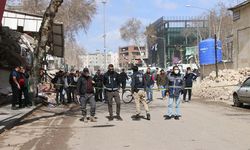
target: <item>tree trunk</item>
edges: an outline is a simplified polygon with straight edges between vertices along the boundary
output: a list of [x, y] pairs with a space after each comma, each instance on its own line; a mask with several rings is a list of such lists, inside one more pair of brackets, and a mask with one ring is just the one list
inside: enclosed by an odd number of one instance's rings
[[33, 85], [32, 89], [35, 95], [36, 93], [37, 92], [36, 88], [37, 88], [39, 76], [39, 70], [42, 66], [43, 59], [46, 52], [46, 47], [49, 37], [49, 36], [52, 31], [53, 22], [59, 7], [60, 7], [63, 2], [63, 0], [51, 0], [49, 5], [46, 10], [43, 16], [43, 20], [40, 29], [39, 34], [38, 43], [37, 47], [34, 52], [32, 73], [32, 77]]

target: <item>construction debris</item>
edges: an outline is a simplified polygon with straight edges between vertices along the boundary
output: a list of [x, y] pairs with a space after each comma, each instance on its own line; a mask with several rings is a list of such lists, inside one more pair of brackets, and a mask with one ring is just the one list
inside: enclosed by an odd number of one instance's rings
[[208, 76], [205, 79], [204, 78], [200, 84], [195, 84], [193, 90], [193, 94], [196, 96], [201, 97], [205, 99], [219, 101], [223, 101], [227, 100], [228, 101], [233, 99], [232, 95], [239, 85], [243, 83], [246, 78], [250, 76], [250, 68], [242, 68], [244, 69], [234, 70], [228, 69], [219, 71], [219, 76], [220, 77], [216, 78], [216, 74], [217, 73], [213, 72]]

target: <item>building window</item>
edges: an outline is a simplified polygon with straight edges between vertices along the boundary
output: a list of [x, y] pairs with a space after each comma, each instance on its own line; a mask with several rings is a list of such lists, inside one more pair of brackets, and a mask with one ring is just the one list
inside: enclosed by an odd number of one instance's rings
[[240, 19], [240, 11], [237, 11], [233, 12], [233, 21], [236, 21]]

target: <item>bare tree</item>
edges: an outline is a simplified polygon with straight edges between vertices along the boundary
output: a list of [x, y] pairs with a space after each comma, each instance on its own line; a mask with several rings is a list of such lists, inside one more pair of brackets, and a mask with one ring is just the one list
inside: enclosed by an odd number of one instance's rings
[[[143, 43], [145, 46], [145, 36], [143, 28], [141, 21], [135, 18], [130, 18], [132, 19], [127, 20], [123, 26], [120, 29], [121, 38], [126, 41], [131, 41], [137, 46], [141, 56], [140, 58], [144, 66], [146, 66], [145, 62], [142, 58], [141, 44], [142, 45]], [[144, 43], [143, 42], [144, 40]]]
[[151, 23], [147, 28], [146, 26], [146, 31], [144, 33], [147, 38], [147, 41], [149, 45], [151, 45], [155, 44], [155, 43], [157, 39], [156, 34], [157, 36], [157, 33], [155, 28]]
[[51, 34], [53, 25], [54, 19], [58, 11], [58, 9], [61, 5], [63, 2], [63, 0], [51, 0], [50, 4], [49, 5], [44, 14], [42, 23], [40, 28], [38, 40], [38, 45], [36, 49], [35, 48], [34, 56], [32, 72], [33, 74], [33, 88], [35, 89], [36, 86], [38, 82], [39, 72], [40, 67], [42, 66], [42, 62], [45, 54], [46, 52], [46, 46], [49, 39], [49, 35]]

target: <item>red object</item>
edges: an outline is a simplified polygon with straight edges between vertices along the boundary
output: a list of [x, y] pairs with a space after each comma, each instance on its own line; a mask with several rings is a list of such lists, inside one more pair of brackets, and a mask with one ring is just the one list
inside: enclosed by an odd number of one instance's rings
[[3, 15], [6, 3], [6, 0], [0, 0], [0, 26], [1, 24]]

